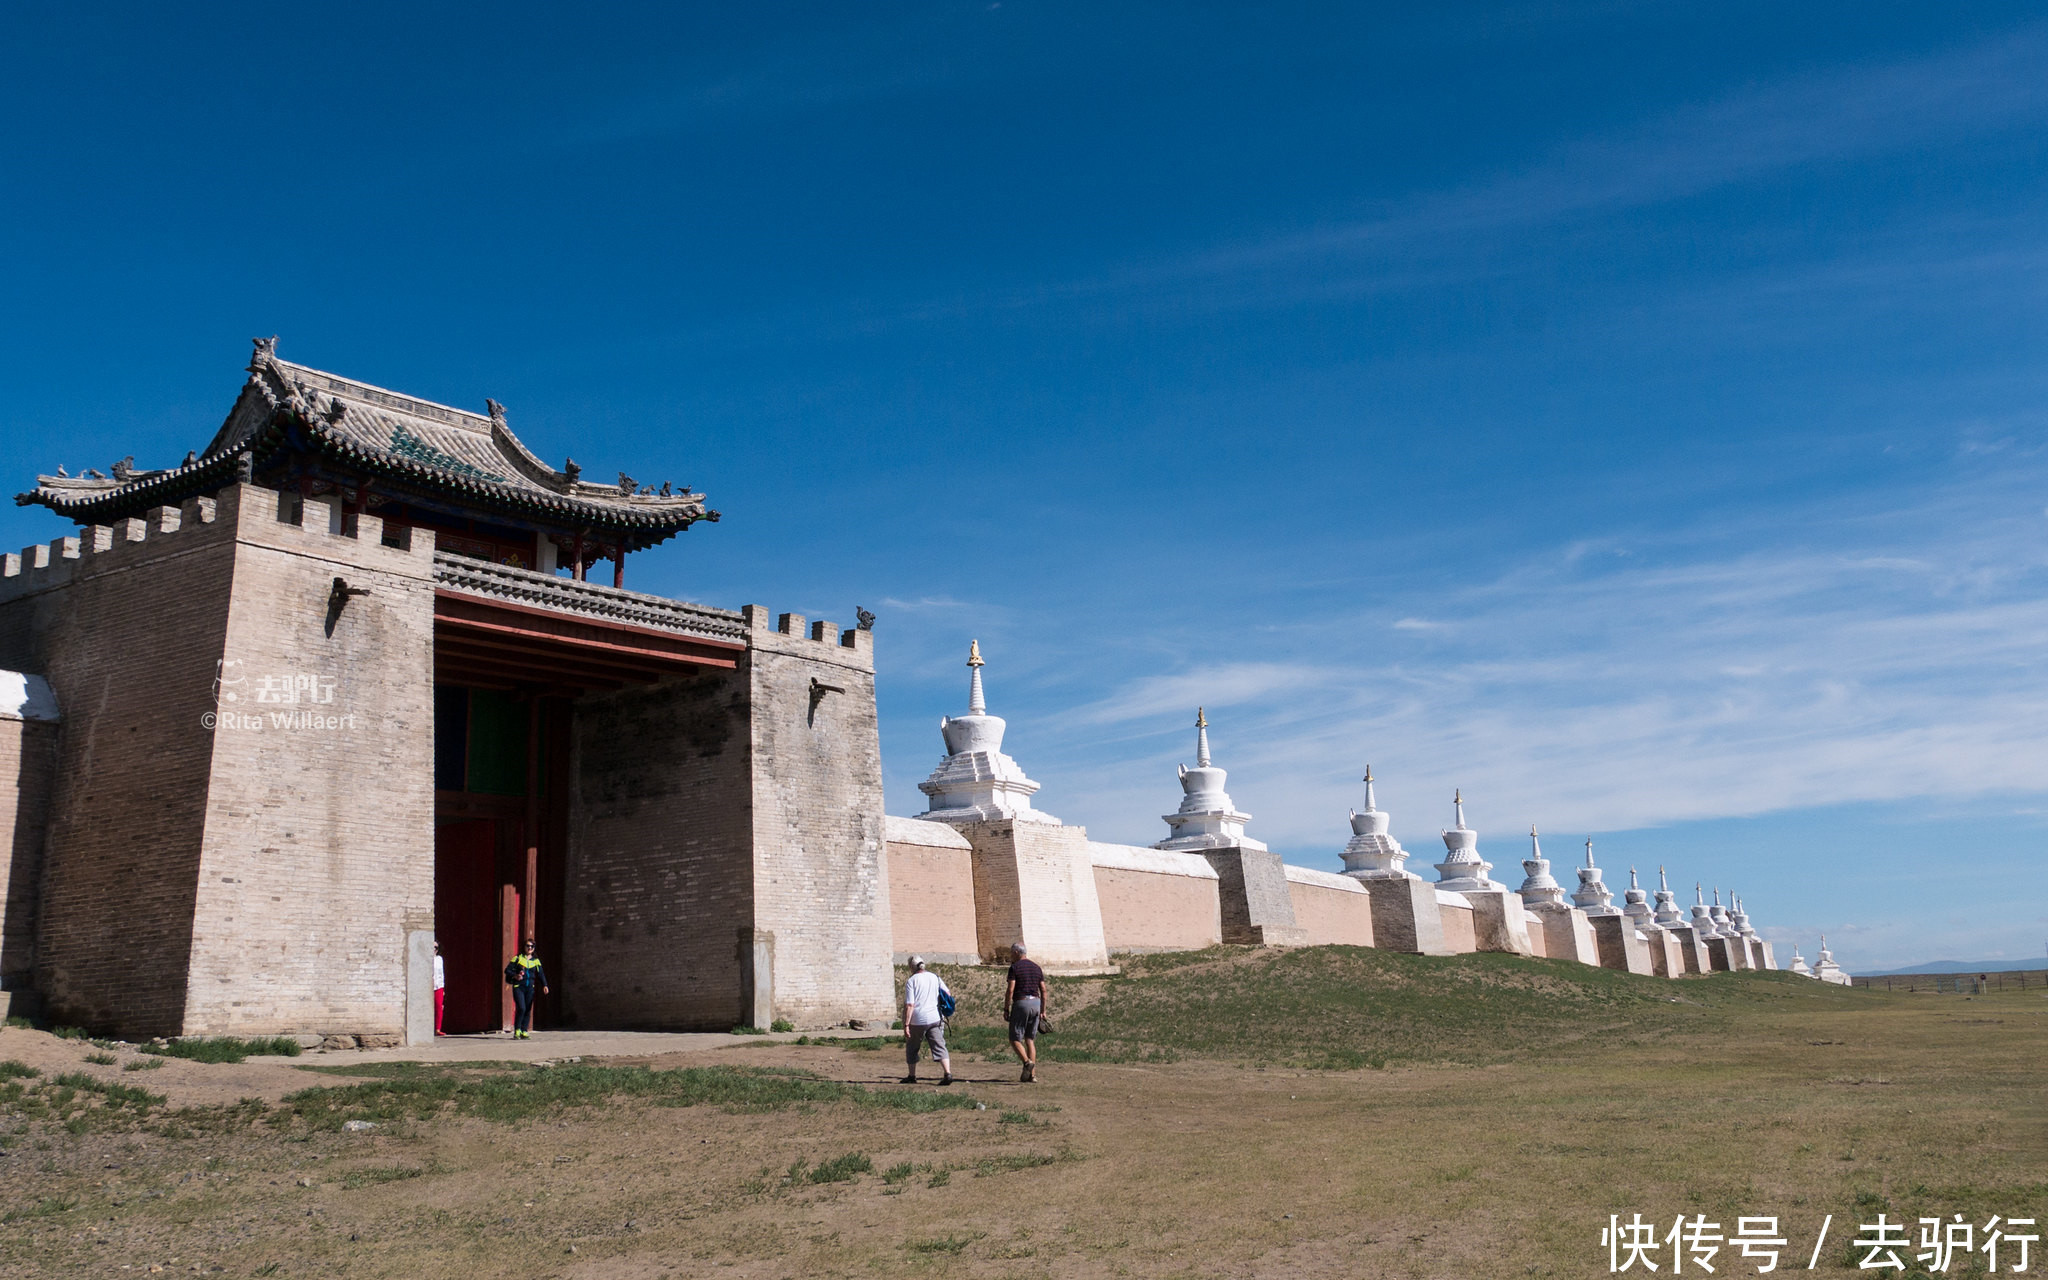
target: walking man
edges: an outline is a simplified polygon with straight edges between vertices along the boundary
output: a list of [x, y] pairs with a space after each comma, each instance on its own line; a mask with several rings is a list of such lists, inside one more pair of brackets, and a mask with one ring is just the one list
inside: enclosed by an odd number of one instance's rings
[[549, 993], [545, 971], [537, 957], [535, 939], [528, 937], [520, 954], [507, 965], [506, 978], [511, 987], [515, 1005], [514, 1038], [531, 1038], [532, 1009], [538, 997]]
[[1020, 942], [1012, 946], [1013, 962], [1008, 971], [1005, 1001], [1005, 1015], [1008, 1022], [1011, 1047], [1022, 1065], [1020, 1082], [1035, 1083], [1036, 1043], [1041, 1020], [1047, 1011], [1047, 986], [1045, 974], [1039, 965], [1027, 958], [1027, 947]]
[[945, 1087], [953, 1082], [945, 1039], [945, 1022], [940, 1010], [940, 993], [952, 994], [938, 974], [929, 972], [922, 956], [912, 955], [909, 959], [911, 973], [906, 982], [903, 1020], [906, 1050], [907, 1073], [900, 1083], [916, 1084], [920, 1046], [929, 1041], [932, 1059], [940, 1066], [943, 1074], [938, 1084]]

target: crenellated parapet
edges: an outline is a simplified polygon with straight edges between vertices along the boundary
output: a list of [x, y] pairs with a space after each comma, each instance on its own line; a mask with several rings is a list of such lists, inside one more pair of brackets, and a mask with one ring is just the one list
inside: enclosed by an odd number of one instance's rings
[[858, 664], [871, 671], [873, 666], [873, 631], [859, 627], [842, 629], [832, 621], [807, 619], [805, 615], [789, 612], [774, 614], [763, 605], [745, 605], [740, 611], [741, 632], [750, 643], [800, 641], [839, 651], [830, 660]]
[[380, 517], [348, 512], [339, 497], [305, 497], [238, 483], [211, 497], [190, 498], [178, 505], [153, 507], [140, 516], [80, 528], [81, 532], [0, 556], [0, 604], [71, 584], [84, 576], [129, 568], [232, 540], [332, 561], [339, 565], [398, 573], [410, 577], [428, 577], [433, 556], [432, 534], [407, 530], [401, 537], [387, 538]]
[[85, 526], [78, 535], [60, 537], [0, 557], [0, 603], [71, 583], [83, 563], [108, 565], [135, 560], [141, 547], [189, 529], [215, 525], [219, 505], [211, 498], [196, 498], [177, 506], [160, 506], [139, 517], [120, 520], [111, 525]]

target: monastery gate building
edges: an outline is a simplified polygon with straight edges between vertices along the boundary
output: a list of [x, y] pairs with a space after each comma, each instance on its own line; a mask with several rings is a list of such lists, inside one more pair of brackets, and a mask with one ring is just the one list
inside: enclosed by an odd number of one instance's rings
[[49, 1020], [133, 1036], [285, 1033], [353, 1036], [370, 1045], [431, 1036], [434, 938], [446, 955], [449, 1032], [509, 1026], [509, 998], [498, 973], [524, 936], [535, 936], [554, 983], [538, 1025], [723, 1029], [783, 1016], [806, 1025], [891, 1016], [891, 940], [870, 632], [749, 607], [734, 613], [624, 590], [625, 557], [717, 516], [696, 493], [585, 481], [572, 461], [552, 468], [519, 443], [495, 401], [479, 416], [278, 360], [274, 340], [259, 340], [240, 394], [215, 438], [175, 468], [46, 476], [18, 501], [46, 506], [82, 526], [78, 533], [6, 558], [0, 582], [0, 662], [1, 760], [13, 834], [0, 924], [0, 988], [34, 993]]

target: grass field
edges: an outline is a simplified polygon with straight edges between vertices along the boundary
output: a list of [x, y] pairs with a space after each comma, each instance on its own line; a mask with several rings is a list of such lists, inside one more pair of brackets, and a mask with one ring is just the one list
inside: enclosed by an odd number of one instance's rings
[[[647, 1063], [534, 1068], [492, 1063], [296, 1068], [305, 1087], [277, 1100], [191, 1108], [107, 1065], [35, 1073], [0, 1065], [0, 1273], [31, 1275], [149, 1274], [440, 1276], [940, 1275], [945, 1276], [1594, 1276], [1608, 1273], [1608, 1215], [1705, 1218], [1733, 1234], [1738, 1216], [1776, 1215], [1788, 1241], [1778, 1271], [1864, 1276], [1849, 1245], [1860, 1222], [1928, 1217], [2048, 1217], [2048, 1105], [2040, 1063], [2048, 993], [2014, 990], [1971, 998], [1832, 988], [1782, 975], [1734, 974], [1674, 983], [1507, 956], [1425, 958], [1321, 947], [1293, 952], [1230, 950], [1130, 960], [1122, 977], [1056, 985], [1042, 1084], [1018, 1085], [995, 1024], [995, 973], [947, 970], [964, 1003], [954, 1030], [961, 1087], [900, 1089], [897, 1046], [750, 1044]], [[1722, 1251], [1714, 1275], [1755, 1275], [1757, 1265]], [[1817, 1271], [1805, 1267], [1826, 1214], [1835, 1219]], [[1947, 1273], [1982, 1274], [1981, 1255]]]

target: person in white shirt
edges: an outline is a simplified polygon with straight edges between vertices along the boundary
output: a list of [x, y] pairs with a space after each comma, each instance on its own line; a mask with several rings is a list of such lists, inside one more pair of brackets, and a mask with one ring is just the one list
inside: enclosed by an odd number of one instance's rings
[[942, 990], [950, 996], [950, 990], [937, 974], [929, 972], [921, 956], [913, 955], [908, 959], [912, 973], [906, 981], [903, 1019], [908, 1073], [900, 1083], [913, 1084], [917, 1082], [917, 1067], [921, 1043], [930, 1042], [932, 1059], [940, 1066], [943, 1074], [938, 1084], [945, 1087], [953, 1082], [945, 1039], [945, 1023], [939, 1008], [939, 998]]
[[434, 1032], [437, 1037], [446, 1035], [442, 1028], [445, 1002], [445, 965], [440, 945], [437, 940], [434, 945], [433, 972]]

